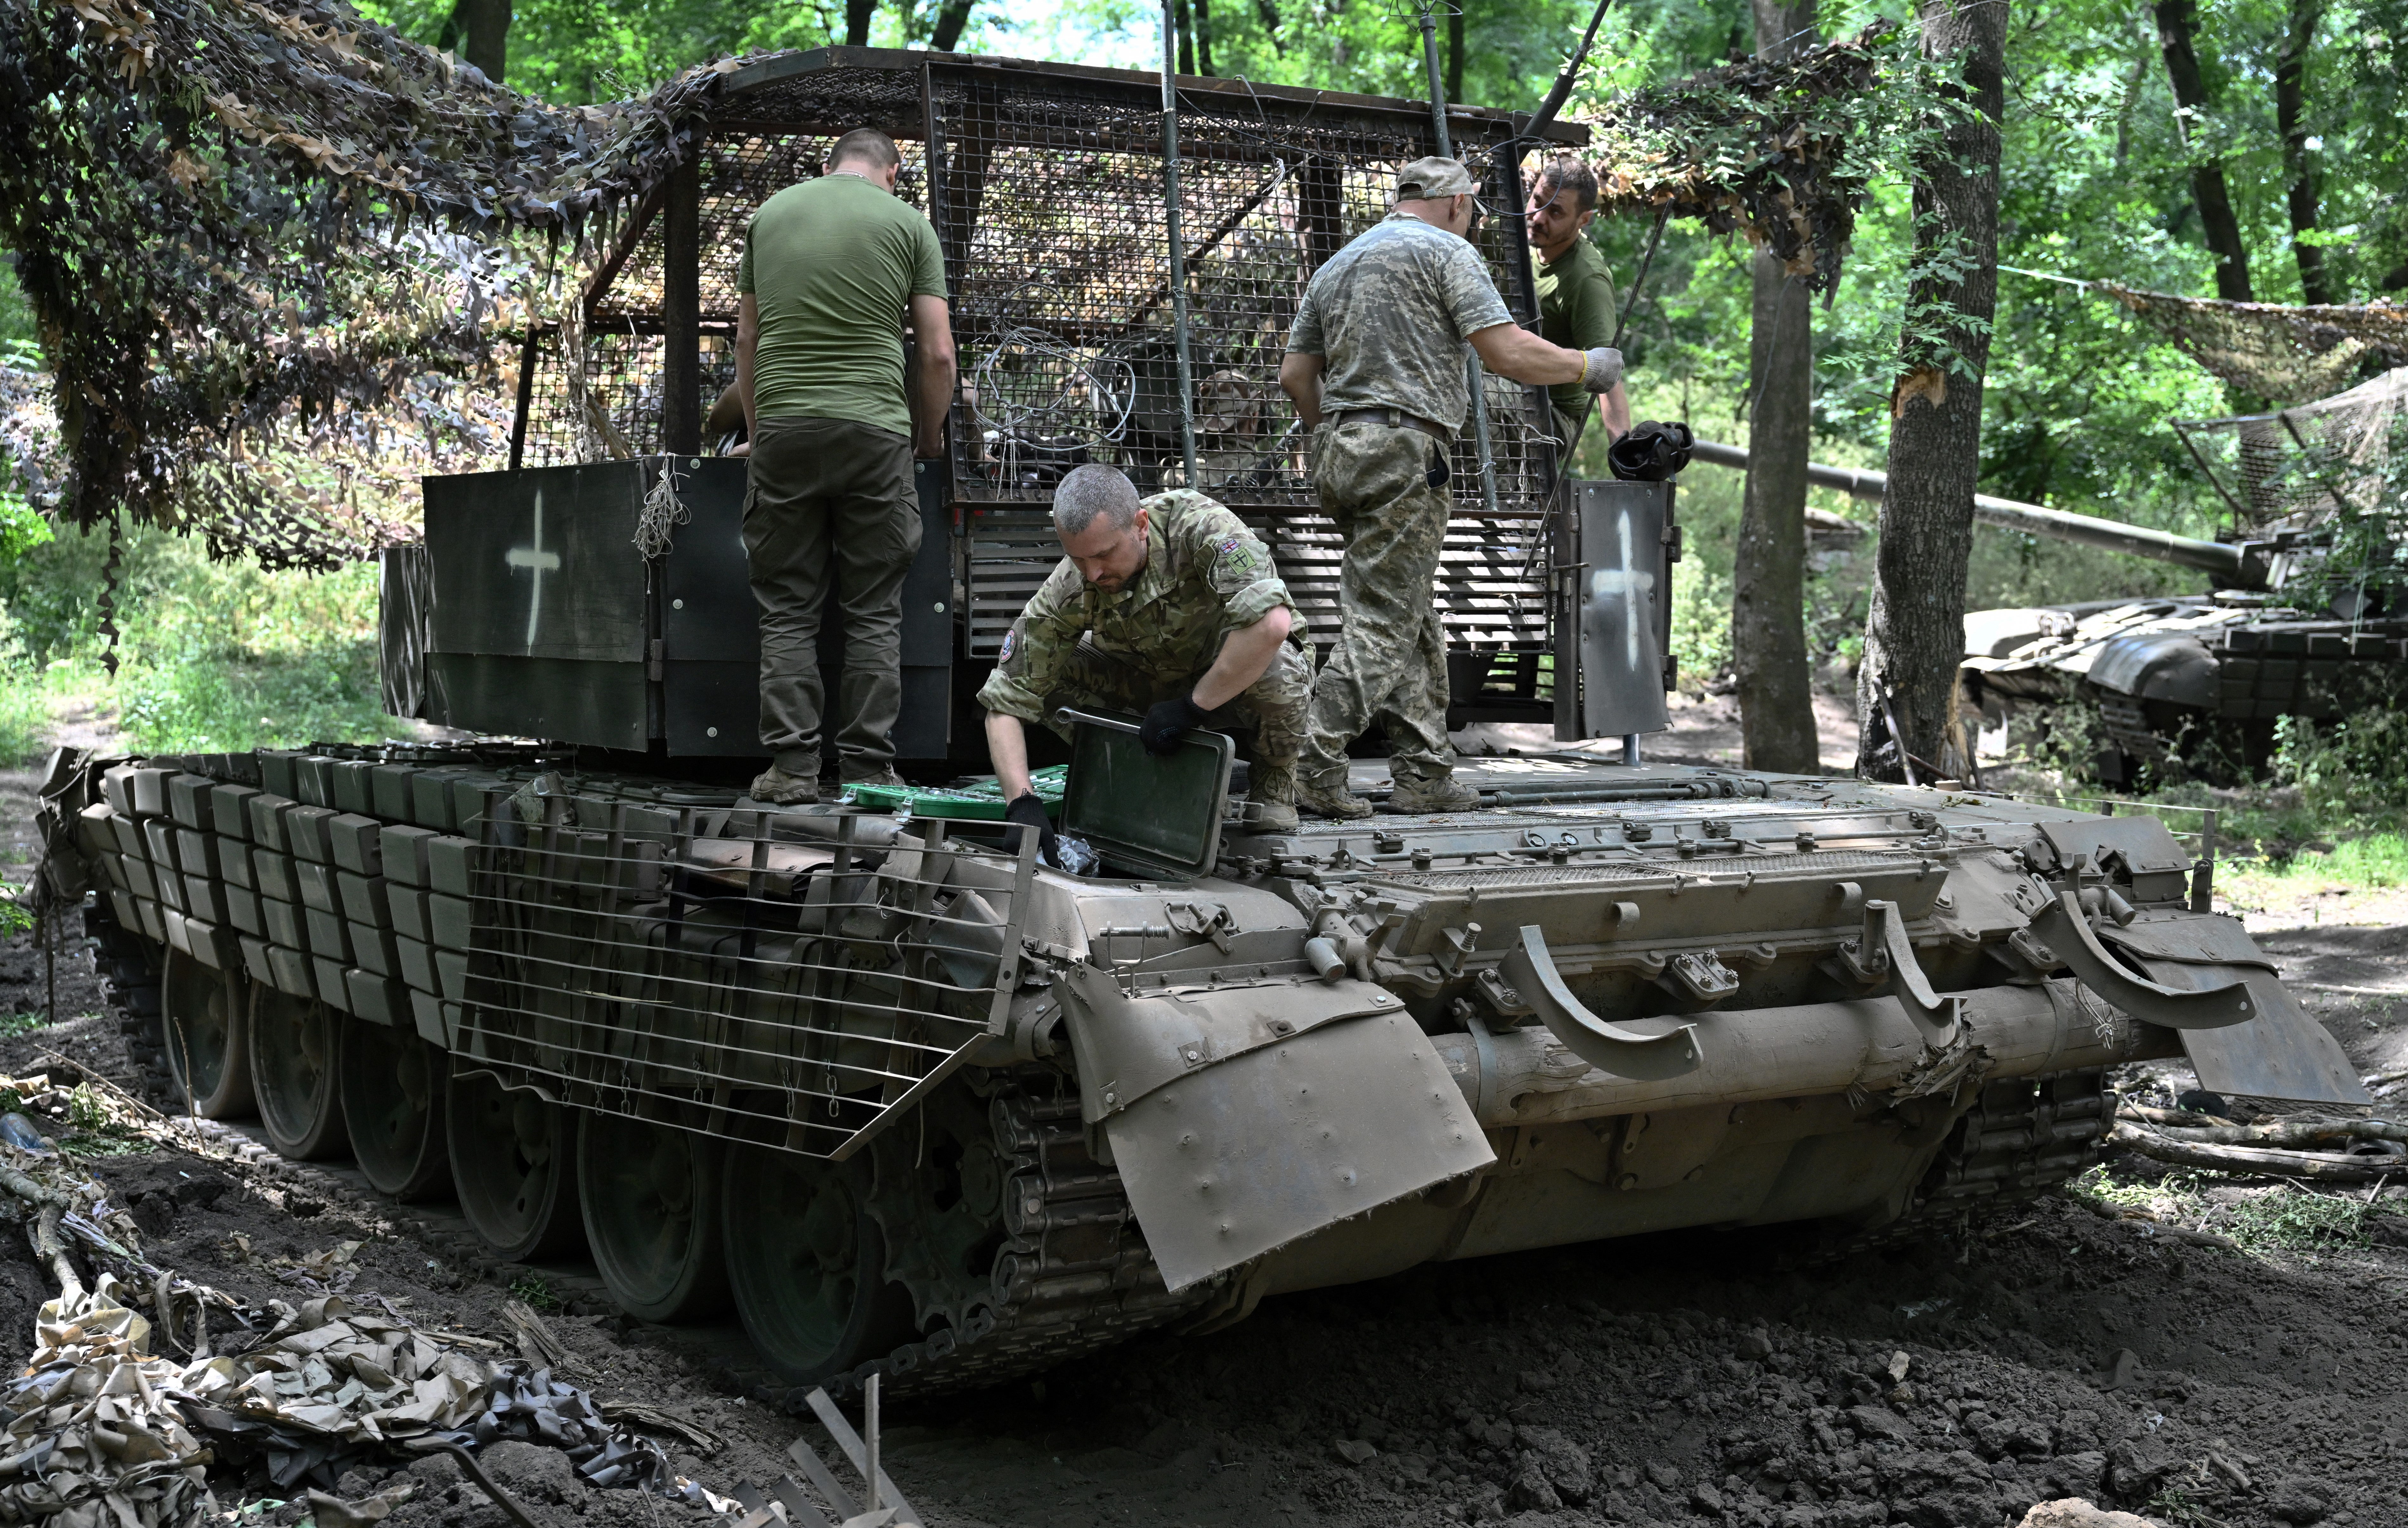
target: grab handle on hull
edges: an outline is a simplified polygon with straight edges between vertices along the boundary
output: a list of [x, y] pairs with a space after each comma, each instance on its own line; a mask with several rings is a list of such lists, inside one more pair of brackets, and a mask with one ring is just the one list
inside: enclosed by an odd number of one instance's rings
[[1499, 965], [1500, 973], [1568, 1049], [1598, 1069], [1627, 1078], [1652, 1080], [1678, 1076], [1697, 1069], [1702, 1061], [1694, 1024], [1685, 1024], [1656, 1034], [1609, 1021], [1589, 1011], [1570, 990], [1553, 962], [1540, 925], [1525, 925], [1520, 928], [1518, 943]]

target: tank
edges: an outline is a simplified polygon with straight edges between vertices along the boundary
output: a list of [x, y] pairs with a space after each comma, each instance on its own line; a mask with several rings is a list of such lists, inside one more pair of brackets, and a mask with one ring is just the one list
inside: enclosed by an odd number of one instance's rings
[[[2408, 464], [2407, 367], [2319, 402], [2275, 414], [2179, 423], [2176, 427], [2244, 531], [2214, 541], [1977, 494], [1975, 521], [2000, 528], [2169, 563], [2208, 574], [2209, 588], [2197, 594], [2124, 598], [1968, 613], [1963, 680], [1968, 707], [2000, 728], [2019, 710], [2033, 710], [2046, 726], [2071, 706], [2092, 715], [2100, 746], [2092, 764], [2101, 781], [2120, 785], [2172, 765], [2216, 779], [2260, 774], [2271, 758], [2277, 718], [2330, 721], [2408, 698], [2408, 611], [2393, 550]], [[1885, 473], [1811, 464], [1809, 481], [1878, 502], [1885, 489]], [[1744, 449], [1700, 441], [1696, 459], [1745, 470]], [[2338, 577], [2335, 545], [2346, 547], [2353, 566], [2374, 566], [2373, 576]]]
[[[1910, 1235], [2045, 1192], [2098, 1161], [2112, 1121], [2109, 1067], [2186, 1051], [2205, 1087], [2243, 1095], [2362, 1104], [2365, 1092], [2235, 919], [2206, 912], [2212, 871], [2154, 817], [2100, 817], [1962, 793], [1605, 760], [1581, 750], [1465, 762], [1480, 808], [1258, 833], [1240, 816], [1228, 739], [1198, 733], [1168, 762], [1143, 753], [1128, 722], [1087, 718], [1060, 778], [1060, 825], [1100, 855], [1095, 875], [1065, 875], [1005, 838], [991, 784], [777, 811], [693, 781], [580, 767], [577, 750], [499, 744], [56, 762], [44, 808], [48, 877], [79, 894], [117, 1005], [169, 1096], [207, 1116], [249, 1117], [288, 1158], [351, 1154], [377, 1191], [401, 1200], [452, 1194], [497, 1259], [543, 1263], [588, 1250], [617, 1304], [644, 1321], [710, 1321], [732, 1306], [780, 1386], [850, 1385], [877, 1371], [906, 1393], [984, 1384], [1156, 1328], [1210, 1329], [1282, 1292], [1380, 1278], [1421, 1264], [1685, 1227], [1800, 1226], [1801, 1247], [1835, 1252]], [[1354, 784], [1383, 800], [1382, 767], [1362, 762]]]

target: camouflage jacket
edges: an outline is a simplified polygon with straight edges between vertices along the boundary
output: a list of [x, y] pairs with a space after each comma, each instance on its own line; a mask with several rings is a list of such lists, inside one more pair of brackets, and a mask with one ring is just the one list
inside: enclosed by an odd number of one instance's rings
[[1512, 321], [1480, 253], [1464, 238], [1402, 214], [1393, 214], [1332, 256], [1312, 278], [1290, 331], [1288, 351], [1326, 357], [1322, 406], [1326, 413], [1362, 408], [1398, 408], [1453, 430], [1460, 428], [1470, 405], [1464, 363], [1467, 336]]
[[[1038, 722], [1065, 663], [1084, 635], [1100, 651], [1166, 683], [1198, 677], [1212, 664], [1226, 634], [1254, 624], [1280, 606], [1297, 608], [1267, 547], [1232, 512], [1204, 493], [1174, 489], [1143, 500], [1149, 518], [1147, 564], [1117, 594], [1092, 588], [1067, 557], [1059, 562], [1007, 633], [996, 669], [978, 697], [985, 710]], [[1297, 611], [1294, 631], [1300, 639], [1305, 624]]]

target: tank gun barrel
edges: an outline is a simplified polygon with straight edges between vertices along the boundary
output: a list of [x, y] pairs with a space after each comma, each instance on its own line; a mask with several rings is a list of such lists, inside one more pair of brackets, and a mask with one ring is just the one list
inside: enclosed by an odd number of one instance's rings
[[[2253, 582], [2244, 548], [1985, 494], [1974, 495], [1974, 518], [1980, 523], [2196, 568], [2237, 581]], [[1837, 489], [1861, 499], [1879, 501], [1885, 492], [1886, 474], [1878, 470], [1846, 468], [1810, 462], [1806, 477], [1814, 485]], [[1744, 448], [1698, 439], [1692, 448], [1692, 459], [1746, 471], [1750, 455]]]

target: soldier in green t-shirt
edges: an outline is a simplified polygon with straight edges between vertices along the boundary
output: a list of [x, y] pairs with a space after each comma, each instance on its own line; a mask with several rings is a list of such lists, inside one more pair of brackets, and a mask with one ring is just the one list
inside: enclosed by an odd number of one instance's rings
[[[1567, 154], [1543, 166], [1530, 193], [1525, 215], [1535, 264], [1542, 338], [1574, 350], [1613, 345], [1618, 323], [1614, 288], [1602, 258], [1585, 234], [1597, 214], [1598, 188], [1593, 172], [1579, 160]], [[1593, 395], [1575, 383], [1549, 389], [1561, 451], [1568, 452], [1584, 435], [1583, 421], [1589, 420]], [[1626, 386], [1619, 379], [1602, 397], [1603, 423], [1608, 443], [1627, 433], [1631, 423]]]
[[[773, 194], [751, 220], [738, 274], [738, 391], [743, 404], [751, 464], [742, 528], [761, 623], [761, 741], [774, 762], [752, 784], [754, 798], [784, 805], [818, 800], [824, 698], [817, 650], [822, 615], [832, 582], [845, 626], [846, 654], [838, 695], [837, 742], [843, 780], [896, 783], [891, 734], [901, 706], [901, 589], [922, 537], [911, 457], [940, 456], [956, 369], [941, 251], [927, 218], [893, 195], [901, 160], [886, 134], [862, 128], [837, 140], [823, 175]], [[917, 396], [907, 398], [902, 329], [908, 319], [918, 351]]]
[[1469, 236], [1480, 215], [1476, 182], [1459, 161], [1432, 156], [1399, 171], [1394, 211], [1333, 256], [1312, 277], [1292, 326], [1279, 380], [1312, 434], [1313, 480], [1321, 507], [1346, 537], [1336, 644], [1313, 682], [1312, 725], [1296, 788], [1298, 809], [1335, 819], [1368, 816], [1373, 807], [1348, 789], [1345, 748], [1377, 720], [1389, 740], [1393, 808], [1409, 812], [1449, 811], [1477, 805], [1477, 793], [1452, 780], [1455, 754], [1444, 725], [1449, 691], [1434, 581], [1450, 516], [1448, 448], [1470, 408], [1464, 353], [1468, 342], [1491, 372], [1517, 381], [1606, 390], [1620, 377], [1621, 356], [1607, 347], [1564, 350], [1515, 325]]

